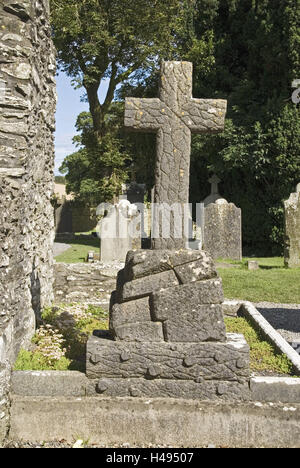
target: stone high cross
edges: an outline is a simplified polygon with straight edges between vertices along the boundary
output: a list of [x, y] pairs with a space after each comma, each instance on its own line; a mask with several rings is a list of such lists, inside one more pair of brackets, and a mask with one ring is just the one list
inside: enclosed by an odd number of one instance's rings
[[[160, 97], [151, 99], [127, 98], [125, 108], [125, 127], [134, 131], [147, 132], [153, 132], [157, 134], [157, 153], [155, 175], [155, 189], [154, 202], [159, 206], [166, 205], [170, 206], [177, 204], [182, 207], [187, 205], [189, 201], [189, 184], [191, 141], [191, 133], [216, 133], [222, 131], [224, 127], [227, 104], [226, 100], [196, 99], [192, 98], [192, 64], [188, 62], [162, 62], [161, 75]], [[162, 231], [158, 215], [154, 222], [159, 224], [159, 237], [152, 240], [152, 249], [177, 249], [186, 248], [186, 238], [183, 225], [179, 227], [180, 236], [178, 236], [178, 226], [174, 226], [174, 221], [171, 215], [168, 220], [171, 226], [171, 234], [169, 238], [165, 238]]]

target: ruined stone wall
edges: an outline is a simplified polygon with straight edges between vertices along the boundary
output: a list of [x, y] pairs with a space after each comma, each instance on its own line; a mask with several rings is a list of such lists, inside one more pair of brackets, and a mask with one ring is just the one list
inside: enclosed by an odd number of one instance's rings
[[53, 144], [54, 114], [56, 101], [55, 86], [55, 56], [48, 19], [49, 15], [48, 0], [0, 0], [0, 16], [1, 20], [0, 35], [0, 441], [5, 433], [8, 422], [7, 398], [10, 376], [10, 368], [16, 357], [20, 347], [26, 347], [35, 330], [35, 316], [39, 314], [41, 307], [52, 300], [52, 245], [54, 237], [53, 211], [50, 203], [53, 187], [54, 148]]

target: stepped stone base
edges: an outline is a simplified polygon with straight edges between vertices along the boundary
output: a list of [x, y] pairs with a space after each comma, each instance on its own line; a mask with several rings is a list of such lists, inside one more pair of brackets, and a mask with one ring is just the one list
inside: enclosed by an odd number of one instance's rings
[[177, 398], [242, 399], [249, 399], [249, 347], [242, 335], [228, 334], [226, 342], [222, 343], [205, 342], [199, 343], [150, 343], [122, 342], [114, 341], [107, 332], [97, 331], [97, 336], [93, 336], [88, 340], [87, 353], [86, 374], [89, 379], [93, 379], [92, 387], [96, 387], [97, 392], [105, 396], [148, 396], [152, 397], [165, 396]]
[[112, 295], [110, 309], [110, 332], [98, 331], [88, 340], [87, 351], [86, 373], [90, 381], [90, 393], [97, 391], [100, 395], [116, 397], [171, 397], [176, 398], [246, 400], [250, 398], [249, 382], [250, 378], [249, 361], [249, 347], [242, 335], [227, 334], [222, 311], [223, 296], [222, 281], [218, 276], [213, 262], [206, 252], [182, 250], [176, 251], [142, 251], [129, 251], [124, 269], [118, 274], [117, 289]]

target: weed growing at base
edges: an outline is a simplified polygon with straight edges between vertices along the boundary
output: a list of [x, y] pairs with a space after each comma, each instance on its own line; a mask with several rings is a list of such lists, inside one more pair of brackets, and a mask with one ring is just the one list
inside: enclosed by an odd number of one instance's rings
[[92, 305], [80, 304], [76, 304], [66, 305], [64, 304], [56, 307], [49, 307], [45, 309], [42, 315], [42, 322], [32, 340], [32, 345], [30, 350], [21, 350], [15, 364], [15, 370], [85, 370], [85, 356], [86, 344], [89, 337], [95, 329], [108, 329], [108, 313], [101, 308]]

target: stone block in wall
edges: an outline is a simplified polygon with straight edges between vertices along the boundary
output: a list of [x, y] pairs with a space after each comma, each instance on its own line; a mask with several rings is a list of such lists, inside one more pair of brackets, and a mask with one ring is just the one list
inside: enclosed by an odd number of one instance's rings
[[222, 283], [220, 279], [208, 280], [182, 285], [176, 287], [152, 294], [150, 300], [152, 317], [155, 320], [163, 322], [165, 340], [171, 342], [225, 341], [226, 337], [226, 331], [221, 304], [224, 299], [222, 287]]
[[121, 297], [122, 301], [126, 301], [133, 300], [147, 296], [149, 296], [153, 292], [161, 290], [161, 289], [170, 288], [179, 284], [179, 282], [174, 272], [172, 271], [164, 271], [166, 272], [159, 273], [127, 282], [123, 286], [121, 293]]
[[139, 322], [139, 323], [146, 322], [151, 322], [151, 316], [150, 312], [149, 297], [136, 300], [129, 303], [118, 304], [112, 305], [110, 313], [110, 325], [113, 330], [116, 327], [130, 323], [134, 323]]
[[205, 251], [183, 250], [178, 251], [162, 250], [163, 251], [151, 250], [148, 251], [142, 250], [128, 252], [126, 262], [126, 266], [124, 272], [124, 280], [129, 281], [173, 269], [181, 275], [183, 282], [187, 282], [189, 278], [196, 278], [196, 280], [207, 279], [217, 276], [214, 263], [213, 263], [211, 258]]
[[163, 342], [164, 340], [163, 327], [161, 322], [143, 322], [129, 323], [121, 325], [116, 326], [113, 331], [115, 339], [120, 341], [137, 342]]
[[55, 279], [54, 284], [55, 303], [69, 303], [74, 302], [85, 303], [89, 303], [101, 306], [108, 311], [111, 294], [116, 289], [116, 280], [120, 265], [105, 266], [99, 263], [88, 263], [75, 264], [55, 263], [54, 268], [54, 275]]

